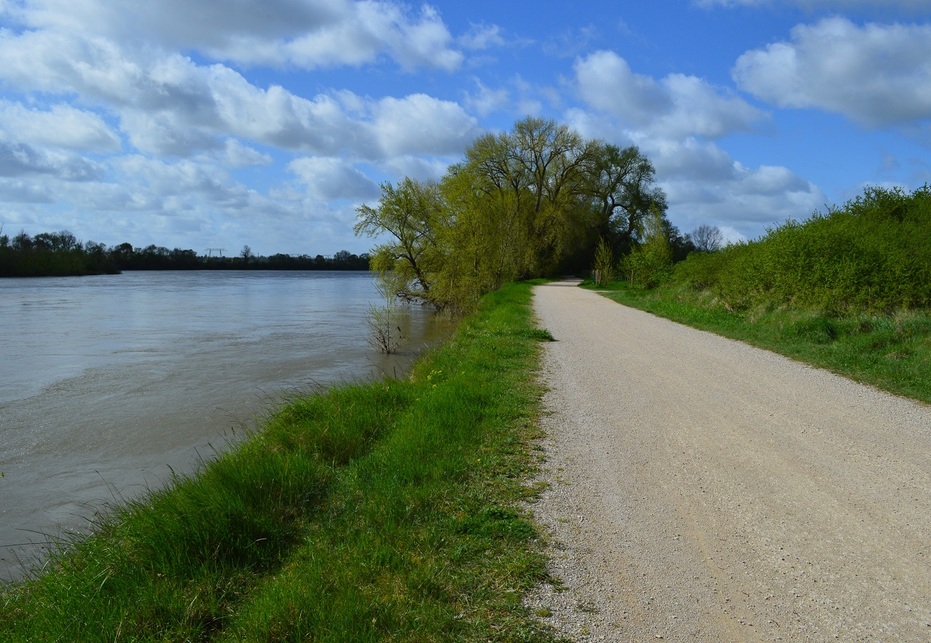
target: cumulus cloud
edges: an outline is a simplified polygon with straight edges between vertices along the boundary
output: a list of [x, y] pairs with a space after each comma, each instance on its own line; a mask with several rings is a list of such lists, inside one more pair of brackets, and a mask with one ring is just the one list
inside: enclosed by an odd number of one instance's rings
[[[9, 203], [24, 204], [42, 204], [53, 203], [56, 199], [47, 183], [18, 178], [14, 179], [0, 176], [0, 203], [5, 204]], [[17, 209], [10, 209], [0, 206], [0, 212], [5, 222], [19, 223], [22, 219], [22, 213]]]
[[[304, 150], [328, 157], [348, 152], [357, 157], [378, 160], [393, 154], [449, 154], [461, 151], [478, 130], [477, 122], [460, 105], [421, 94], [377, 100], [363, 98], [346, 91], [305, 98], [277, 85], [260, 89], [238, 72], [222, 64], [203, 66], [180, 54], [150, 54], [133, 58], [106, 40], [91, 41], [49, 32], [16, 34], [0, 33], [0, 58], [7, 63], [0, 68], [0, 77], [23, 90], [61, 94], [76, 93], [118, 114], [121, 128], [138, 150], [149, 153], [188, 156], [203, 150], [222, 148], [230, 135], [285, 149]], [[30, 57], [20, 54], [24, 50], [31, 51]]]
[[654, 144], [646, 142], [641, 146], [654, 162], [661, 185], [668, 197], [671, 217], [686, 232], [699, 225], [711, 222], [726, 222], [730, 229], [729, 239], [754, 238], [760, 235], [766, 227], [787, 219], [805, 217], [825, 203], [824, 193], [816, 186], [785, 167], [764, 165], [754, 168], [748, 167], [732, 159], [728, 154], [712, 143], [687, 139], [682, 141], [665, 141]]
[[614, 116], [627, 126], [650, 131], [657, 135], [674, 138], [693, 135], [716, 138], [732, 132], [750, 130], [767, 116], [740, 98], [715, 88], [697, 77], [678, 74], [671, 74], [660, 80], [634, 73], [624, 59], [612, 51], [600, 51], [575, 61], [576, 82], [581, 96], [592, 107]]
[[423, 94], [414, 94], [401, 99], [385, 98], [373, 105], [373, 130], [386, 156], [395, 156], [417, 152], [438, 155], [450, 155], [462, 152], [466, 146], [480, 131], [477, 121], [466, 113], [458, 103], [440, 100]]
[[96, 163], [67, 152], [38, 149], [30, 145], [0, 139], [0, 177], [16, 177], [40, 175], [46, 175], [67, 181], [92, 181], [100, 179], [103, 174], [102, 168]]
[[593, 110], [573, 109], [566, 113], [569, 121], [587, 136], [607, 139], [622, 145], [637, 145], [655, 165], [658, 182], [668, 196], [670, 219], [684, 231], [709, 222], [728, 222], [730, 239], [757, 237], [765, 225], [812, 210], [823, 202], [823, 196], [816, 187], [787, 168], [774, 166], [745, 167], [712, 141], [733, 132], [752, 130], [768, 120], [768, 116], [728, 90], [717, 88], [694, 76], [673, 73], [661, 79], [634, 73], [625, 60], [612, 51], [601, 51], [575, 61], [576, 82], [580, 96]]
[[458, 41], [464, 48], [472, 50], [484, 50], [496, 47], [503, 46], [506, 42], [499, 25], [493, 25], [479, 24], [477, 25], [472, 25], [468, 32], [459, 37]]
[[475, 79], [476, 90], [466, 95], [465, 100], [466, 106], [480, 115], [485, 116], [495, 111], [501, 110], [507, 107], [510, 101], [510, 93], [506, 88], [493, 89], [489, 88], [478, 79]]
[[342, 159], [317, 157], [304, 157], [292, 161], [287, 168], [297, 175], [307, 187], [311, 196], [322, 201], [334, 199], [364, 199], [377, 198], [380, 194], [380, 187], [350, 163]]
[[732, 74], [740, 88], [763, 100], [781, 107], [821, 109], [840, 113], [861, 124], [872, 127], [906, 124], [931, 118], [931, 25], [875, 24], [857, 25], [847, 19], [836, 17], [793, 28], [790, 41], [773, 43], [764, 48], [745, 53], [736, 62]]
[[671, 106], [670, 98], [651, 77], [633, 73], [626, 61], [615, 53], [610, 51], [599, 51], [577, 60], [575, 64], [576, 79], [582, 98], [594, 108], [612, 113], [636, 126], [646, 125], [655, 118], [656, 113], [668, 111]]
[[225, 166], [233, 168], [243, 168], [253, 166], [270, 165], [273, 161], [272, 156], [260, 152], [254, 148], [246, 145], [235, 139], [230, 138], [226, 142], [222, 156], [222, 162]]
[[291, 65], [307, 69], [374, 63], [383, 55], [408, 70], [420, 67], [432, 67], [451, 70], [462, 64], [463, 56], [453, 45], [453, 39], [437, 11], [426, 4], [416, 13], [401, 3], [385, 0], [239, 0], [234, 7], [211, 0], [162, 0], [158, 2], [108, 2], [104, 0], [26, 0], [21, 10], [13, 13], [23, 24], [63, 33], [84, 32], [126, 43], [136, 42], [140, 35], [139, 25], [145, 25], [146, 44], [166, 48], [198, 50], [216, 59], [246, 65]]
[[57, 104], [48, 109], [28, 108], [20, 104], [5, 100], [0, 100], [0, 131], [4, 131], [8, 137], [13, 137], [25, 143], [99, 152], [109, 152], [121, 149], [120, 137], [95, 113], [78, 109], [66, 104]]

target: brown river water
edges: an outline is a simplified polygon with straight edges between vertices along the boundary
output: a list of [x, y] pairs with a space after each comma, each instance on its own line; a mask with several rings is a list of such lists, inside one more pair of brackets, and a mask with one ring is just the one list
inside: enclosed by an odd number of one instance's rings
[[188, 474], [244, 433], [287, 396], [338, 383], [404, 375], [417, 355], [441, 342], [451, 332], [450, 323], [417, 306], [405, 307], [401, 323], [405, 340], [397, 354], [386, 356], [370, 347], [366, 313], [380, 302], [370, 274], [357, 272], [130, 272], [114, 276], [71, 278], [0, 279], [0, 465], [0, 583], [17, 579], [41, 564], [49, 542], [67, 533], [87, 531], [96, 512], [165, 484], [172, 472]]

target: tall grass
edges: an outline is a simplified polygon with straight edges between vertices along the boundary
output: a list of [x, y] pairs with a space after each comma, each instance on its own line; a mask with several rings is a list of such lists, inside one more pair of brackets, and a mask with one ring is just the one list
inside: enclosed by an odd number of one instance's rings
[[825, 214], [817, 213], [805, 222], [790, 221], [771, 230], [759, 241], [730, 246], [716, 253], [691, 255], [678, 266], [670, 282], [710, 291], [726, 309], [740, 311], [762, 306], [813, 309], [836, 315], [863, 313], [876, 313], [931, 306], [931, 187], [926, 186], [909, 194], [897, 189], [869, 188], [858, 198]]
[[544, 560], [534, 547], [535, 532], [516, 502], [528, 493], [522, 483], [535, 467], [526, 445], [535, 432], [539, 390], [533, 376], [541, 333], [532, 327], [529, 285], [520, 283], [488, 296], [444, 348], [419, 363], [409, 381], [387, 381], [346, 387], [290, 403], [244, 444], [205, 466], [197, 476], [177, 479], [169, 488], [114, 512], [92, 537], [59, 550], [43, 573], [0, 594], [0, 640], [170, 640], [331, 641], [550, 640], [521, 605], [521, 595], [545, 576]]

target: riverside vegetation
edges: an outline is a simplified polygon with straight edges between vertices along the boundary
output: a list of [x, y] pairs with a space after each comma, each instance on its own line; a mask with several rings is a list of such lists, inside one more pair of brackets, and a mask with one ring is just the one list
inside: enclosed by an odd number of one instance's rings
[[551, 640], [520, 603], [522, 594], [545, 578], [544, 558], [536, 547], [536, 533], [518, 502], [533, 493], [525, 484], [537, 465], [529, 442], [535, 437], [540, 388], [533, 378], [542, 332], [533, 327], [530, 284], [520, 282], [486, 296], [445, 346], [420, 361], [407, 381], [390, 380], [348, 386], [297, 399], [271, 414], [261, 430], [206, 465], [197, 476], [180, 478], [144, 500], [114, 508], [86, 539], [63, 543], [38, 576], [4, 589], [0, 595], [0, 641], [74, 640], [426, 641], [437, 640]]
[[617, 271], [628, 277], [625, 281], [589, 286], [607, 289], [611, 298], [670, 319], [770, 349], [895, 393], [931, 403], [931, 188], [925, 186], [909, 194], [899, 189], [867, 188], [861, 196], [826, 213], [817, 213], [803, 222], [790, 221], [771, 230], [758, 241], [731, 245], [713, 252], [694, 252], [684, 261], [675, 264], [657, 237], [621, 261]]
[[[0, 599], [0, 640], [297, 640], [340, 641], [393, 640], [547, 640], [549, 636], [521, 604], [522, 594], [545, 578], [544, 558], [535, 545], [536, 532], [518, 507], [536, 463], [528, 446], [535, 435], [540, 391], [534, 377], [539, 341], [550, 339], [531, 322], [529, 284], [516, 281], [587, 268], [600, 239], [617, 252], [631, 248], [646, 214], [665, 225], [666, 196], [655, 186], [653, 164], [634, 147], [624, 148], [584, 138], [564, 125], [528, 117], [510, 132], [478, 138], [438, 184], [405, 179], [396, 186], [384, 184], [378, 206], [360, 206], [356, 232], [387, 239], [373, 251], [371, 266], [396, 295], [423, 300], [454, 315], [470, 314], [445, 347], [418, 363], [410, 379], [346, 387], [292, 402], [277, 413], [250, 439], [208, 463], [196, 477], [179, 478], [166, 489], [112, 511], [87, 539], [63, 544], [37, 577], [4, 590]], [[389, 330], [377, 343], [382, 350], [391, 348], [390, 311], [373, 325]], [[25, 247], [25, 235], [6, 244]]]

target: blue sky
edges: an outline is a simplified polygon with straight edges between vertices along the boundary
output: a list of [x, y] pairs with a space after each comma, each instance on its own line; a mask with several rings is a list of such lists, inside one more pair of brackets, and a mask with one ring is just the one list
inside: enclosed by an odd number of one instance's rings
[[366, 251], [373, 243], [351, 233], [357, 204], [377, 202], [381, 181], [439, 178], [478, 134], [506, 129], [527, 115], [556, 119], [593, 138], [639, 147], [656, 165], [658, 182], [669, 196], [669, 219], [685, 233], [702, 224], [718, 225], [730, 240], [755, 238], [788, 218], [800, 219], [857, 196], [868, 185], [897, 186], [910, 190], [931, 182], [931, 0], [688, 0], [553, 2], [489, 1], [414, 3], [336, 0], [0, 0], [0, 223], [5, 234], [71, 230], [80, 240], [196, 249], [223, 247], [232, 255], [248, 244], [256, 254], [332, 254], [339, 250]]

